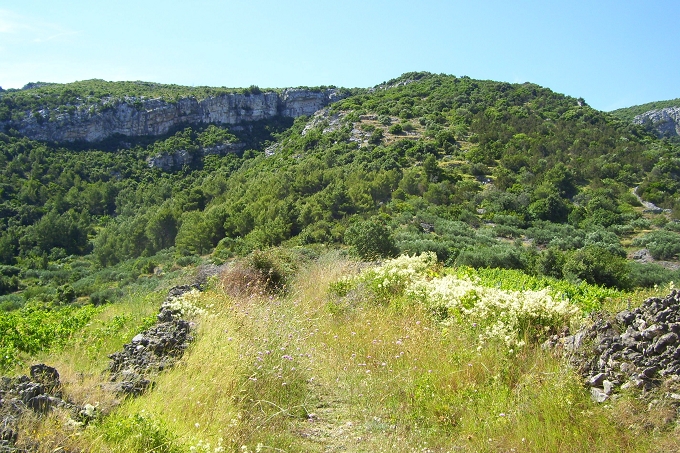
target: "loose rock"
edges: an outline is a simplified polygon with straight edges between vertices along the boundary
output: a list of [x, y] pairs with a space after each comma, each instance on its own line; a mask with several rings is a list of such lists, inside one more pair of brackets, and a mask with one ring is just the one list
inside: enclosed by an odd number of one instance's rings
[[571, 336], [565, 337], [561, 342], [565, 352], [570, 354], [571, 361], [581, 372], [594, 400], [601, 402], [620, 389], [637, 388], [647, 392], [651, 392], [662, 386], [673, 394], [680, 394], [680, 350], [677, 346], [680, 342], [680, 293], [674, 289], [666, 298], [651, 298], [644, 301], [641, 306], [632, 310], [623, 310], [611, 319], [599, 318], [589, 327]]
[[180, 318], [181, 314], [179, 310], [173, 309], [165, 302], [198, 288], [197, 284], [172, 287], [157, 316], [158, 323], [149, 329], [136, 335], [129, 343], [124, 345], [123, 350], [114, 353], [109, 356], [111, 360], [109, 367], [111, 375], [112, 389], [119, 393], [132, 396], [138, 396], [153, 386], [153, 382], [147, 377], [171, 366], [183, 355], [184, 351], [193, 338], [190, 334], [191, 326], [189, 322]]

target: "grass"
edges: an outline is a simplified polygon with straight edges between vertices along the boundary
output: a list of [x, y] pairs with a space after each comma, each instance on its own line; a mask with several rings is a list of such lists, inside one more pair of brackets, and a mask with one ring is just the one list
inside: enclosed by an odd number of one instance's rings
[[[232, 273], [203, 293], [198, 303], [206, 312], [196, 317], [195, 341], [177, 366], [155, 378], [156, 387], [139, 398], [109, 403], [108, 416], [78, 431], [63, 430], [64, 413], [30, 423], [35, 436], [43, 439], [43, 451], [55, 451], [57, 445], [74, 451], [128, 452], [223, 451], [300, 452], [348, 451], [359, 452], [554, 452], [677, 451], [678, 428], [666, 406], [649, 407], [630, 393], [601, 406], [592, 402], [578, 375], [560, 358], [530, 342], [511, 355], [503, 344], [488, 342], [480, 348], [476, 331], [452, 323], [443, 327], [425, 306], [414, 304], [378, 303], [359, 297], [340, 307], [329, 302], [329, 284], [357, 271], [357, 265], [331, 253], [300, 269], [284, 295], [269, 294], [264, 286], [259, 290], [235, 291]], [[103, 395], [88, 395], [78, 373], [89, 373], [93, 383], [106, 378], [93, 372], [106, 360], [94, 357], [115, 344], [93, 348], [92, 356], [52, 361], [66, 370], [67, 393], [84, 403]], [[134, 309], [139, 310], [133, 319], [144, 320], [146, 307], [158, 307], [155, 300], [141, 298], [110, 312], [89, 328], [93, 339]], [[112, 337], [132, 336], [133, 321], [127, 321]], [[75, 343], [74, 350], [86, 343]]]

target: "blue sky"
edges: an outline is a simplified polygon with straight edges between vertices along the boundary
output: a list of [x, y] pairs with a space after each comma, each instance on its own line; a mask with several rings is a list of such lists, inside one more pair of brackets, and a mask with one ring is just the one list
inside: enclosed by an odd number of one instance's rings
[[605, 110], [680, 97], [680, 0], [643, 1], [639, 0], [504, 1], [492, 0], [465, 1], [453, 0], [388, 1], [354, 0], [229, 0], [225, 1], [123, 0], [112, 1], [4, 0], [0, 4], [0, 87], [17, 88], [34, 81], [65, 82], [95, 78], [110, 80], [140, 80], [187, 85], [275, 87], [333, 85], [349, 87], [369, 87], [411, 71], [426, 71], [510, 82], [532, 82], [575, 97], [583, 97], [593, 107]]

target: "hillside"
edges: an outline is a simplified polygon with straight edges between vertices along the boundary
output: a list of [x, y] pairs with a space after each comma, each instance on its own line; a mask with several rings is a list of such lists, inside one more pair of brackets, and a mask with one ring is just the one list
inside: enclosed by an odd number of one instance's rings
[[640, 125], [655, 134], [661, 138], [677, 138], [680, 134], [680, 99], [655, 102], [617, 110], [610, 112], [625, 121]]
[[[369, 89], [307, 88], [271, 90], [182, 87], [138, 82], [85, 81], [72, 84], [44, 84], [0, 93], [0, 321], [6, 334], [0, 340], [0, 366], [8, 374], [23, 374], [26, 366], [42, 359], [60, 370], [73, 404], [102, 404], [90, 428], [76, 432], [80, 442], [58, 437], [59, 417], [26, 421], [40, 425], [43, 451], [67, 444], [75, 451], [206, 451], [273, 448], [284, 451], [446, 451], [460, 447], [466, 451], [592, 451], [591, 440], [608, 431], [595, 451], [633, 451], [670, 441], [675, 415], [662, 424], [634, 416], [641, 406], [638, 394], [617, 390], [616, 414], [592, 402], [576, 369], [540, 345], [554, 336], [564, 342], [569, 329], [578, 329], [591, 314], [640, 304], [649, 295], [664, 296], [680, 276], [680, 145], [573, 98], [530, 83], [516, 84], [425, 73], [409, 73]], [[203, 290], [186, 308], [196, 341], [168, 374], [153, 375], [159, 387], [121, 404], [114, 393], [99, 390], [110, 354], [124, 346], [138, 350], [137, 334], [154, 325], [156, 310], [171, 286], [192, 283]], [[371, 280], [369, 269], [387, 259], [405, 255], [429, 257], [418, 284], [398, 280], [399, 270]], [[516, 332], [507, 318], [495, 319], [493, 313], [510, 311], [516, 297], [548, 315], [525, 315]], [[466, 287], [460, 307], [437, 303], [432, 297], [451, 298]], [[495, 290], [508, 306], [490, 306], [483, 295]], [[547, 411], [554, 419], [540, 430], [538, 414]], [[145, 431], [151, 445], [124, 438]], [[224, 395], [207, 382], [225, 378]], [[472, 315], [485, 334], [463, 322]], [[664, 401], [657, 414], [676, 410]], [[185, 409], [195, 390], [196, 409]], [[261, 355], [282, 348], [283, 353], [268, 358]], [[605, 422], [590, 430], [598, 416]], [[574, 431], [558, 432], [569, 423]]]

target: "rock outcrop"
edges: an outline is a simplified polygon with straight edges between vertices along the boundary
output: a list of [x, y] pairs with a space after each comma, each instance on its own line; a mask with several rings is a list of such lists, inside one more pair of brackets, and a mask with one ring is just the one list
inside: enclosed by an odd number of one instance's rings
[[147, 164], [153, 168], [158, 168], [164, 171], [171, 171], [180, 169], [186, 166], [191, 166], [198, 160], [209, 155], [218, 155], [223, 156], [230, 153], [241, 153], [245, 148], [245, 144], [241, 143], [226, 143], [217, 146], [206, 148], [200, 148], [197, 152], [193, 153], [183, 149], [177, 150], [173, 153], [161, 154], [147, 158]]
[[680, 107], [668, 107], [666, 108], [652, 110], [636, 116], [633, 120], [634, 124], [642, 125], [650, 128], [660, 137], [675, 137], [680, 136]]
[[175, 102], [158, 99], [144, 99], [132, 98], [112, 99], [104, 105], [91, 106], [80, 105], [68, 112], [61, 113], [51, 111], [46, 107], [35, 113], [27, 111], [21, 120], [1, 123], [0, 130], [9, 127], [32, 139], [59, 142], [98, 142], [114, 135], [131, 136], [156, 136], [165, 134], [174, 128], [186, 124], [215, 124], [229, 125], [272, 118], [276, 116], [295, 117], [312, 114], [344, 96], [338, 90], [330, 89], [316, 91], [307, 89], [284, 89], [280, 93], [270, 92], [254, 94], [226, 94], [199, 100], [192, 97], [181, 98]]

